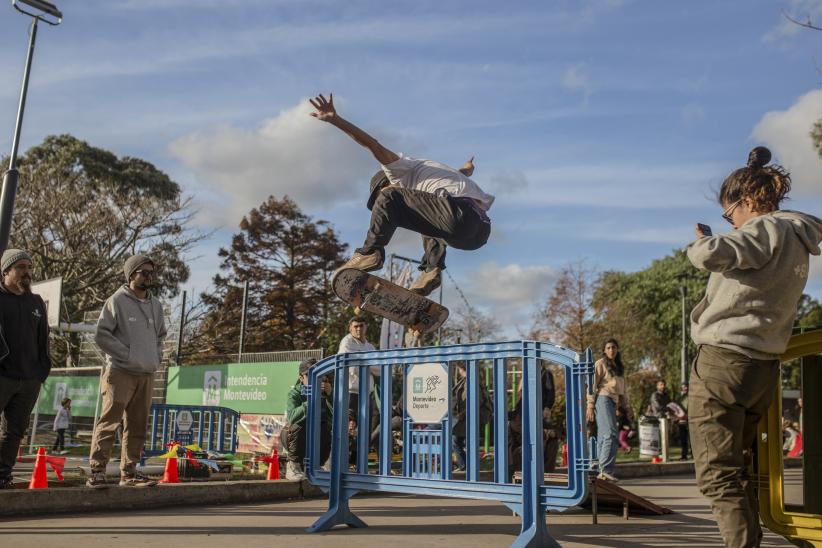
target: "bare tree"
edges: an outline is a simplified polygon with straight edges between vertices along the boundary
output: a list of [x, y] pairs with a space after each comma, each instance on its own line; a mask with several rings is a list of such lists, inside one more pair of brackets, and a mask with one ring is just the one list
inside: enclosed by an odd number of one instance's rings
[[540, 336], [547, 335], [551, 340], [577, 350], [583, 350], [592, 345], [599, 330], [596, 325], [592, 300], [597, 278], [597, 271], [585, 258], [566, 265], [562, 270], [552, 293], [538, 314], [535, 335]]

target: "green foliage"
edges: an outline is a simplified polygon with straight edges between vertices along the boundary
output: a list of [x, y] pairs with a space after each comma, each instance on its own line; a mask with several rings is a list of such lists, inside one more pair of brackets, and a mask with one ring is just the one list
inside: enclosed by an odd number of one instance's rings
[[822, 120], [818, 120], [814, 125], [810, 134], [814, 145], [820, 157], [822, 158]]
[[[104, 301], [125, 281], [122, 268], [125, 259], [136, 253], [145, 253], [155, 258], [158, 275], [153, 291], [163, 299], [176, 296], [179, 286], [190, 276], [184, 255], [204, 236], [187, 227], [192, 213], [177, 183], [150, 163], [136, 158], [121, 157], [68, 135], [50, 136], [18, 158], [20, 178], [12, 225], [10, 246], [28, 250], [32, 255], [38, 281], [61, 276], [63, 280], [63, 321], [82, 322], [85, 313], [98, 310]], [[76, 354], [77, 340], [70, 337], [61, 345], [54, 345], [56, 362], [63, 362], [67, 352]]]
[[[633, 273], [612, 271], [603, 273], [599, 279], [592, 298], [597, 320], [608, 337], [615, 337], [619, 342], [628, 375], [639, 370], [640, 365], [649, 365], [672, 386], [679, 386], [682, 331], [682, 309], [680, 287], [684, 285], [686, 289], [685, 308], [687, 315], [704, 295], [708, 273], [694, 268], [683, 251], [677, 250], [672, 255], [656, 260], [646, 269]], [[695, 349], [688, 336], [689, 355], [693, 357]]]
[[822, 327], [822, 303], [814, 299], [807, 294], [803, 294], [799, 301], [795, 326], [801, 328], [813, 328]]
[[242, 284], [248, 280], [249, 291], [245, 352], [251, 352], [312, 348], [321, 344], [328, 348], [344, 323], [344, 305], [334, 295], [330, 284], [332, 272], [342, 264], [347, 245], [340, 242], [336, 233], [325, 221], [314, 221], [302, 212], [296, 203], [286, 197], [280, 200], [272, 196], [242, 219], [239, 232], [233, 236], [231, 246], [219, 250], [222, 274], [214, 276], [215, 292], [201, 296], [207, 311], [200, 323], [196, 347], [186, 353], [225, 354], [237, 353], [242, 305]]

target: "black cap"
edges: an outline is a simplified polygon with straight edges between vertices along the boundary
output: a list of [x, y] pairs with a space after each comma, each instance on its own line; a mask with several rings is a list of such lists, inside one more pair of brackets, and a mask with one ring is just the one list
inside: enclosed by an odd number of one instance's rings
[[374, 204], [381, 188], [385, 185], [391, 184], [390, 182], [385, 174], [381, 169], [372, 177], [370, 184], [370, 192], [367, 204], [367, 209], [372, 210]]
[[307, 359], [303, 361], [299, 364], [298, 371], [300, 375], [307, 374], [308, 370], [318, 361], [315, 359]]

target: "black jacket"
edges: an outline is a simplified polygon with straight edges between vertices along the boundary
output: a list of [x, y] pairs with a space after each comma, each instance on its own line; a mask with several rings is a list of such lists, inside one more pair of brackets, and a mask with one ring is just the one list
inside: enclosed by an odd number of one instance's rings
[[[45, 303], [40, 296], [29, 292], [19, 295], [12, 293], [0, 283], [0, 328], [4, 342], [8, 349], [8, 354], [0, 360], [0, 376], [17, 379], [36, 379], [42, 382], [48, 377], [51, 367], [49, 354], [48, 323]], [[4, 346], [0, 341], [0, 349]], [[6, 352], [0, 352], [1, 357]]]

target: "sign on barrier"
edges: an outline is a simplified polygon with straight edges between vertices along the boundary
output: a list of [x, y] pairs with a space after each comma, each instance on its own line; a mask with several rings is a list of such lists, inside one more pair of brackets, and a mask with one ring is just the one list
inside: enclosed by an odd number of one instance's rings
[[442, 363], [429, 363], [413, 365], [409, 370], [407, 377], [405, 407], [412, 422], [419, 424], [427, 424], [440, 423], [449, 410], [450, 400], [450, 395], [448, 387], [448, 368]]
[[[348, 500], [358, 492], [368, 491], [483, 499], [500, 501], [522, 517], [522, 529], [513, 546], [558, 546], [549, 533], [545, 521], [547, 510], [566, 510], [581, 503], [587, 497], [587, 475], [591, 468], [591, 444], [585, 437], [583, 404], [593, 376], [593, 361], [590, 349], [584, 355], [549, 343], [519, 341], [515, 342], [398, 349], [341, 354], [322, 360], [310, 369], [307, 391], [309, 399], [307, 454], [305, 468], [309, 481], [329, 493], [329, 510], [310, 527], [309, 532], [326, 531], [337, 525], [366, 526], [349, 508]], [[368, 428], [356, 428], [357, 470], [349, 470], [348, 413], [333, 413], [330, 472], [320, 469], [321, 400], [314, 392], [322, 377], [334, 373], [334, 409], [347, 409], [349, 397], [348, 376], [352, 368], [361, 372], [379, 366], [381, 401], [376, 469], [369, 468], [367, 458], [371, 435]], [[426, 428], [419, 428], [408, 405], [404, 406], [402, 417], [403, 456], [400, 476], [392, 469], [393, 403], [400, 397], [405, 404], [416, 388], [425, 392], [425, 379], [441, 375], [446, 395], [451, 391], [450, 371], [456, 363], [465, 364], [466, 376], [465, 422], [466, 458], [465, 480], [453, 477], [451, 433], [453, 417], [448, 403], [439, 424], [432, 423]], [[565, 404], [568, 453], [568, 480], [566, 485], [544, 484], [542, 383], [543, 365], [558, 364], [565, 369]], [[494, 474], [492, 480], [479, 481], [480, 363], [489, 364], [495, 388], [493, 398], [494, 442]], [[522, 483], [513, 484], [508, 464], [508, 400], [505, 389], [507, 374], [515, 365], [522, 370], [521, 434], [522, 440]], [[370, 424], [370, 398], [359, 398], [355, 415], [359, 425]], [[404, 394], [393, 394], [392, 376], [395, 364], [402, 366]], [[360, 394], [368, 393], [368, 374], [359, 376]], [[422, 365], [439, 366], [439, 370], [424, 367], [422, 375], [416, 368]]]

